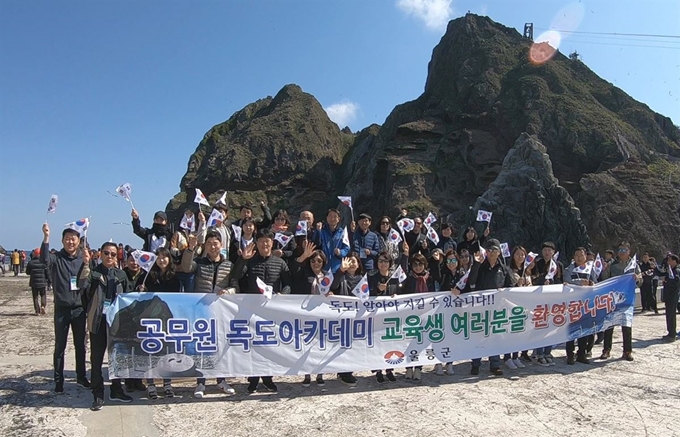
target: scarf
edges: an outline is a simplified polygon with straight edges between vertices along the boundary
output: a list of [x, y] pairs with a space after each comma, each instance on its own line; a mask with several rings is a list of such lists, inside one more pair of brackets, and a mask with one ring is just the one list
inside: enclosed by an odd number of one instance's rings
[[427, 281], [429, 278], [429, 273], [425, 271], [422, 275], [419, 275], [415, 273], [411, 273], [416, 280], [416, 292], [418, 293], [429, 292], [428, 288]]

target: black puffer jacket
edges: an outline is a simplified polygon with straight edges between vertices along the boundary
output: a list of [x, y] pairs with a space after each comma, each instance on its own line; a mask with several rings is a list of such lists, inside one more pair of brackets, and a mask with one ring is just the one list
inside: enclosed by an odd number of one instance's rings
[[27, 264], [26, 269], [26, 274], [30, 275], [29, 283], [29, 287], [38, 289], [42, 288], [46, 288], [48, 284], [47, 277], [47, 265], [38, 258], [34, 258]]
[[239, 258], [234, 268], [234, 275], [237, 280], [245, 276], [247, 287], [245, 290], [241, 290], [242, 293], [260, 293], [257, 283], [257, 277], [273, 288], [273, 293], [287, 294], [291, 294], [291, 274], [287, 263], [282, 259], [275, 256], [263, 257], [257, 254], [247, 261], [240, 257]]
[[182, 257], [181, 271], [195, 274], [195, 285], [194, 292], [199, 293], [214, 293], [222, 290], [226, 290], [228, 294], [234, 294], [239, 292], [238, 280], [234, 276], [232, 263], [221, 255], [219, 260], [215, 262], [206, 257], [200, 257], [193, 260], [193, 251], [186, 249]]

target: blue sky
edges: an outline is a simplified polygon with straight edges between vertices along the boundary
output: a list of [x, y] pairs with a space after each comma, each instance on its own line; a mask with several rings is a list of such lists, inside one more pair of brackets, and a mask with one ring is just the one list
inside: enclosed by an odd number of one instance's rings
[[[129, 204], [108, 194], [123, 182], [132, 183], [132, 197], [145, 225], [150, 225], [155, 211], [163, 208], [176, 192], [190, 157], [206, 131], [249, 103], [275, 93], [286, 83], [295, 83], [316, 97], [336, 121], [357, 130], [374, 123], [382, 124], [395, 105], [417, 98], [423, 89], [432, 50], [443, 34], [447, 21], [470, 12], [488, 15], [494, 20], [521, 31], [525, 22], [534, 22], [536, 37], [549, 28], [571, 31], [666, 35], [679, 35], [680, 2], [674, 0], [634, 1], [456, 1], [442, 0], [206, 1], [194, 2], [170, 0], [50, 1], [3, 0], [0, 4], [0, 168], [3, 183], [0, 195], [0, 244], [7, 249], [36, 247], [41, 239], [40, 229], [51, 193], [60, 195], [59, 210], [48, 218], [54, 230], [60, 230], [65, 223], [91, 215], [90, 241], [98, 246], [109, 238], [132, 245], [142, 244], [128, 226], [113, 223], [129, 223]], [[576, 49], [590, 68], [654, 110], [680, 122], [680, 38], [623, 37], [563, 32], [559, 49], [566, 54]]]

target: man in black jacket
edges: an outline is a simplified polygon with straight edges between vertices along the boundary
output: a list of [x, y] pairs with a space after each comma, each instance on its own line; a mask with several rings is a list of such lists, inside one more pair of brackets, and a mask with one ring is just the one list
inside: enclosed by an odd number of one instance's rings
[[422, 232], [423, 224], [423, 218], [419, 216], [414, 219], [414, 228], [410, 231], [405, 233], [404, 239], [410, 248], [410, 257], [412, 258], [415, 254], [420, 253], [426, 257], [429, 257], [429, 251], [427, 235]]
[[[508, 269], [499, 259], [502, 251], [495, 241], [490, 241], [486, 246], [487, 258], [481, 263], [475, 262], [471, 268], [466, 288], [464, 292], [481, 292], [487, 290], [491, 291], [512, 286], [512, 278]], [[500, 368], [500, 355], [489, 356], [490, 368], [491, 373], [495, 375], [502, 375], [503, 372]], [[481, 358], [476, 358], [472, 360], [472, 366], [471, 375], [478, 375], [481, 364]]]
[[31, 287], [35, 312], [36, 317], [46, 313], [46, 290], [48, 286], [47, 268], [46, 264], [39, 259], [40, 249], [36, 249], [26, 267], [26, 274], [30, 276], [29, 285]]
[[40, 259], [51, 272], [53, 284], [55, 309], [54, 310], [55, 339], [54, 364], [55, 393], [60, 394], [64, 392], [64, 354], [68, 338], [69, 326], [73, 333], [76, 363], [77, 384], [86, 388], [90, 388], [90, 383], [86, 377], [85, 354], [85, 324], [86, 316], [83, 306], [82, 294], [84, 281], [81, 277], [81, 272], [84, 264], [88, 265], [90, 261], [90, 256], [87, 250], [82, 251], [82, 258], [79, 252], [80, 236], [78, 231], [69, 228], [62, 230], [62, 250], [56, 253], [50, 253], [49, 243], [50, 233], [49, 225], [45, 223], [42, 228], [44, 237], [40, 250]]
[[[101, 249], [102, 263], [98, 265], [91, 271], [87, 267], [82, 270], [85, 278], [85, 300], [87, 304], [87, 327], [90, 334], [91, 353], [90, 358], [91, 362], [92, 390], [94, 398], [91, 408], [94, 412], [100, 410], [104, 404], [104, 382], [102, 372], [103, 359], [107, 348], [107, 332], [106, 313], [117, 295], [127, 292], [131, 288], [126, 273], [117, 267], [117, 246], [112, 242], [107, 242], [102, 245]], [[112, 379], [110, 389], [109, 400], [127, 403], [131, 402], [132, 398], [124, 393], [120, 379]]]
[[[271, 287], [273, 294], [291, 294], [291, 275], [287, 263], [280, 258], [272, 255], [272, 250], [274, 235], [270, 229], [262, 229], [258, 231], [256, 240], [257, 254], [252, 244], [245, 248], [242, 255], [238, 260], [234, 268], [234, 277], [238, 280], [246, 275], [248, 287], [240, 292], [247, 293], [260, 293], [257, 283], [258, 278], [265, 283], [267, 287]], [[261, 377], [248, 377], [249, 385], [247, 389], [250, 394], [256, 392]], [[262, 381], [267, 390], [276, 392], [277, 388], [273, 381], [271, 376], [262, 376]]]
[[658, 314], [656, 298], [653, 292], [653, 282], [655, 267], [650, 261], [649, 253], [644, 253], [642, 257], [642, 263], [640, 264], [640, 268], [642, 275], [642, 284], [640, 287], [642, 310], [643, 313], [648, 310], [653, 311]]

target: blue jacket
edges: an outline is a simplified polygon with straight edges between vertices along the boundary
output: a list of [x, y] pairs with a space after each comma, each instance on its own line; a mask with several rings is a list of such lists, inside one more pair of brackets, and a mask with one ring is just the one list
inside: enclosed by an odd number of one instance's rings
[[[381, 246], [379, 236], [370, 230], [365, 234], [359, 229], [357, 229], [353, 236], [353, 241], [352, 243], [353, 251], [359, 254], [363, 267], [366, 272], [370, 272], [376, 268], [376, 264], [377, 256], [379, 255]], [[365, 249], [370, 249], [370, 255], [365, 255]]]
[[[333, 233], [327, 223], [323, 225], [322, 229], [316, 232], [313, 237], [316, 245], [319, 249], [323, 251], [326, 256], [328, 261], [324, 267], [324, 271], [330, 269], [334, 274], [340, 268], [341, 264], [342, 258], [347, 256], [350, 250], [350, 246], [342, 241], [345, 228], [338, 226]], [[340, 249], [340, 256], [336, 256], [334, 252], [335, 247]]]

